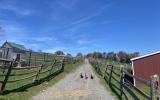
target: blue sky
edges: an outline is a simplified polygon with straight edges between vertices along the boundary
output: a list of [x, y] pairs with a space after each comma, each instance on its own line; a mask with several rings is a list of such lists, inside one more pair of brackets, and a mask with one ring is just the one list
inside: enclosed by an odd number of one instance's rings
[[144, 54], [160, 50], [160, 45], [159, 47], [160, 39], [160, 0], [0, 0], [0, 25], [4, 28], [5, 32], [0, 34], [0, 44], [7, 40], [13, 42], [19, 43], [24, 45], [28, 48], [35, 50], [42, 50], [48, 52], [54, 52], [57, 50], [61, 50], [75, 55], [78, 52], [86, 53], [95, 51], [99, 51], [103, 52], [124, 50], [128, 52], [133, 52], [138, 51], [142, 54]]

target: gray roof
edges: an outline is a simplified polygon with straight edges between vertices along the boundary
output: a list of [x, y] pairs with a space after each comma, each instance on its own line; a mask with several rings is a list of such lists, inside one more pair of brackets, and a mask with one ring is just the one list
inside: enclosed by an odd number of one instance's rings
[[26, 49], [24, 45], [22, 45], [12, 42], [7, 42], [9, 41], [6, 42], [3, 44], [7, 43], [8, 44], [13, 48], [21, 50], [28, 51], [28, 49]]

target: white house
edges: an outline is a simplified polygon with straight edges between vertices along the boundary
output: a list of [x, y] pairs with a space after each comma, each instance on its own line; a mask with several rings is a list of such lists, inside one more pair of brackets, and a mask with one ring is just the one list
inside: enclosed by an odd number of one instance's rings
[[1, 58], [6, 59], [11, 59], [9, 60], [16, 59], [18, 61], [22, 58], [28, 53], [26, 52], [30, 50], [27, 49], [22, 45], [11, 42], [6, 41], [2, 46], [0, 51], [2, 56]]

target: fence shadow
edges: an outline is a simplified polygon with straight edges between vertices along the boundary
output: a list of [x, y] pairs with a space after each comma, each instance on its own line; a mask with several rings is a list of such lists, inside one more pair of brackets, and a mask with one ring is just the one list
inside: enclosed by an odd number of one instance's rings
[[18, 92], [26, 92], [27, 90], [28, 89], [34, 86], [37, 86], [47, 81], [47, 82], [54, 78], [58, 75], [63, 72], [63, 70], [59, 70], [41, 79], [31, 83], [25, 85], [15, 89], [10, 90], [6, 90], [1, 94], [4, 95], [9, 94], [15, 92], [13, 93]]
[[[145, 99], [146, 100], [153, 100], [152, 96], [153, 94], [153, 90], [151, 84], [153, 83], [151, 83], [152, 81], [145, 80], [139, 77], [132, 75], [133, 74], [129, 72], [123, 67], [117, 68], [112, 65], [103, 66], [100, 61], [92, 60], [94, 61], [90, 61], [91, 65], [93, 66], [95, 70], [99, 75], [103, 76], [103, 77], [105, 81], [109, 86], [109, 87], [114, 94], [116, 95], [119, 100], [121, 100], [125, 98], [125, 100], [129, 100], [131, 98], [135, 99], [133, 100], [138, 100], [143, 99], [140, 97], [144, 97]], [[145, 86], [150, 87], [151, 90], [149, 91], [151, 92], [149, 96], [146, 92], [146, 91], [143, 90], [133, 85], [133, 78], [140, 82], [144, 84]], [[101, 67], [105, 67], [105, 71], [104, 68]], [[100, 70], [104, 70], [104, 72], [102, 71]], [[118, 80], [116, 79], [117, 77], [118, 79]], [[115, 81], [112, 81], [113, 80]]]
[[111, 83], [109, 84], [108, 80], [104, 77], [105, 82], [110, 85], [109, 86], [109, 87], [113, 93], [117, 96], [119, 100], [123, 100], [122, 99], [120, 95], [116, 90], [117, 88], [119, 92], [120, 89], [118, 87]]

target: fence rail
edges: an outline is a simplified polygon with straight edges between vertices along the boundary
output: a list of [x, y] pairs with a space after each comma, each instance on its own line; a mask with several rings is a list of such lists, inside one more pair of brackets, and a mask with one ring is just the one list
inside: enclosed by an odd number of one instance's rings
[[[21, 60], [13, 59], [10, 57], [10, 53], [7, 53], [1, 58], [0, 59], [0, 94], [3, 94], [6, 90], [10, 89], [10, 87], [14, 86], [16, 87], [11, 90], [13, 90], [21, 86], [23, 87], [23, 85], [22, 83], [27, 84], [31, 83], [35, 83], [43, 80], [47, 77], [50, 79], [49, 77], [55, 75], [59, 74], [59, 73], [63, 72], [64, 68], [64, 65], [69, 64], [74, 64], [77, 60], [72, 57], [63, 56], [61, 57], [57, 57], [53, 54], [47, 53], [41, 53], [29, 51], [26, 51], [22, 56]], [[9, 52], [10, 48], [6, 50]], [[13, 84], [17, 84], [17, 85], [11, 85]], [[20, 85], [18, 85], [19, 84], [20, 82]]]
[[41, 52], [35, 52], [31, 50], [20, 50], [15, 48], [11, 48], [3, 47], [0, 52], [0, 94], [3, 94], [5, 90], [6, 91], [11, 90], [16, 90], [16, 88], [23, 87], [24, 87], [24, 84], [32, 84], [41, 82], [45, 80], [49, 80], [53, 77], [62, 72], [63, 72], [64, 68], [64, 65], [69, 64], [73, 64], [77, 62], [81, 62], [81, 60], [77, 58], [76, 59], [71, 56], [67, 55], [69, 56], [62, 55], [64, 56], [59, 56], [51, 53]]
[[[15, 60], [14, 60], [10, 62], [10, 66], [6, 66], [2, 67], [1, 65], [0, 70], [1, 68], [0, 73], [0, 80], [1, 78], [0, 83], [1, 83], [0, 92], [3, 93], [3, 91], [4, 91], [7, 84], [11, 84], [14, 83], [28, 79], [32, 79], [34, 78], [33, 82], [34, 80], [34, 82], [39, 80], [41, 78], [37, 78], [41, 75], [45, 73], [47, 74], [45, 75], [50, 75], [57, 71], [63, 71], [64, 69], [64, 60], [58, 61], [50, 62], [50, 65], [46, 66], [46, 63], [48, 62], [44, 62], [44, 64], [38, 66], [32, 67], [25, 67], [17, 68], [13, 66], [15, 62]], [[14, 77], [16, 78], [11, 78]], [[50, 73], [47, 73], [48, 72]]]
[[[100, 61], [96, 60], [90, 60], [90, 62], [91, 64], [99, 75], [103, 76], [103, 77], [109, 85], [114, 91], [118, 91], [117, 90], [120, 92], [116, 92], [116, 93], [119, 98], [119, 99], [123, 99], [122, 97], [124, 94], [124, 98], [127, 100], [130, 100], [131, 98], [131, 97], [135, 100], [140, 100], [142, 96], [144, 98], [142, 99], [153, 100], [160, 100], [158, 99], [153, 99], [153, 91], [152, 93], [153, 89], [151, 83], [151, 81], [148, 81], [136, 76], [134, 76], [128, 72], [122, 67], [121, 68], [117, 67], [116, 67], [113, 65], [102, 65]], [[128, 76], [134, 79], [135, 79], [146, 86], [149, 87], [150, 90], [149, 94], [143, 91], [139, 88], [137, 87], [126, 78], [125, 76]], [[118, 84], [120, 85], [117, 85]]]

